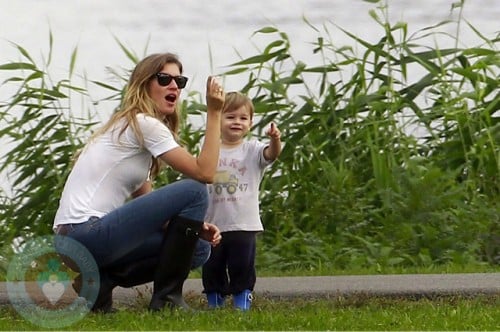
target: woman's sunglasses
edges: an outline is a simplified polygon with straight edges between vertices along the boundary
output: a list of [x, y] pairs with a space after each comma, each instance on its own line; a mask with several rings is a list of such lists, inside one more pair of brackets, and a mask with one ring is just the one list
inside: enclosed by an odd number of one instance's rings
[[178, 88], [181, 89], [185, 87], [187, 83], [188, 79], [187, 77], [183, 76], [173, 76], [169, 74], [159, 72], [159, 73], [156, 74], [157, 81], [160, 86], [166, 86], [170, 84], [172, 80], [174, 80]]

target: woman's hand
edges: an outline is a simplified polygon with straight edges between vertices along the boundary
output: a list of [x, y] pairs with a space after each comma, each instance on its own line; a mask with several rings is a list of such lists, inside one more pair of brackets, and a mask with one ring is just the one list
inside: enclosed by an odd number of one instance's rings
[[207, 111], [221, 111], [224, 104], [225, 97], [225, 93], [223, 89], [220, 81], [217, 77], [209, 76], [207, 80], [206, 96], [207, 106]]
[[219, 244], [221, 240], [221, 236], [220, 231], [216, 225], [204, 222], [202, 228], [200, 232], [200, 238], [201, 238], [207, 241], [213, 246], [215, 246]]
[[136, 198], [146, 194], [152, 191], [152, 184], [150, 180], [148, 180], [142, 184], [140, 188], [139, 188], [134, 192], [131, 195], [132, 198]]

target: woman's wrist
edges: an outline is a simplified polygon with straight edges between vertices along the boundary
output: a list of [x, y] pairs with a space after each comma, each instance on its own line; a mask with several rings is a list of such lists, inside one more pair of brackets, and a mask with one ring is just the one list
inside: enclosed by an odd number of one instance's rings
[[220, 115], [222, 112], [222, 106], [221, 108], [211, 107], [207, 107], [207, 114], [213, 114]]

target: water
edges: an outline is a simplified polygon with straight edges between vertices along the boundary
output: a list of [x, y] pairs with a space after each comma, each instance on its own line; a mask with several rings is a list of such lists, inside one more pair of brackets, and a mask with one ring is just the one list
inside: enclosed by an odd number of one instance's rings
[[[70, 1], [50, 0], [0, 0], [0, 21], [2, 25], [0, 36], [0, 63], [18, 59], [18, 54], [7, 41], [12, 41], [26, 48], [31, 55], [47, 54], [49, 29], [54, 35], [54, 71], [67, 72], [71, 51], [78, 46], [79, 52], [78, 63], [80, 72], [86, 71], [89, 77], [99, 80], [109, 78], [105, 66], [123, 66], [130, 69], [130, 63], [115, 41], [115, 37], [141, 57], [147, 45], [147, 53], [170, 51], [178, 54], [185, 66], [185, 74], [191, 78], [188, 89], [202, 91], [207, 74], [222, 72], [224, 66], [239, 60], [235, 49], [244, 56], [255, 54], [252, 33], [264, 26], [274, 25], [288, 34], [292, 41], [294, 54], [308, 63], [307, 58], [311, 53], [310, 42], [314, 41], [317, 34], [302, 21], [303, 16], [320, 30], [323, 23], [327, 23], [338, 43], [353, 44], [351, 40], [333, 27], [331, 22], [354, 33], [363, 39], [373, 41], [384, 34], [367, 12], [377, 6], [361, 0], [263, 0], [245, 1], [213, 0], [209, 1], [195, 0], [170, 1], [160, 0], [74, 0]], [[389, 14], [391, 22], [404, 21], [409, 23], [409, 30], [413, 32], [444, 20], [457, 17], [459, 11], [450, 12], [451, 4], [460, 0], [389, 0]], [[495, 31], [499, 31], [500, 0], [468, 0], [465, 5], [464, 16], [486, 36], [492, 37]], [[464, 32], [462, 38], [468, 44], [476, 43], [477, 39], [469, 30]], [[209, 59], [209, 47], [212, 52], [213, 64], [211, 68]], [[239, 85], [225, 87], [231, 89], [239, 89]], [[448, 30], [454, 29], [450, 24]]]
[[[254, 43], [260, 43], [261, 49], [266, 43], [252, 37], [253, 33], [262, 27], [272, 25], [287, 33], [291, 40], [294, 57], [309, 64], [312, 50], [310, 43], [316, 39], [317, 33], [303, 22], [303, 16], [321, 31], [323, 23], [328, 26], [337, 45], [354, 45], [353, 41], [337, 29], [333, 24], [341, 27], [368, 41], [374, 41], [383, 36], [383, 32], [367, 12], [377, 6], [361, 0], [257, 0], [251, 1], [197, 0], [168, 1], [164, 0], [15, 0], [0, 0], [0, 64], [20, 60], [19, 54], [10, 41], [23, 47], [38, 61], [48, 54], [49, 32], [53, 34], [54, 46], [50, 71], [53, 78], [57, 80], [67, 75], [71, 53], [78, 46], [77, 72], [99, 81], [111, 79], [106, 66], [131, 68], [131, 63], [117, 44], [115, 37], [140, 57], [147, 53], [170, 51], [178, 54], [184, 65], [185, 75], [191, 77], [186, 90], [203, 91], [207, 75], [223, 72], [225, 66], [239, 60], [238, 52], [244, 57], [257, 54]], [[411, 33], [445, 20], [457, 18], [458, 10], [451, 12], [451, 6], [454, 0], [389, 0], [389, 16], [392, 23], [399, 21], [407, 22]], [[490, 40], [499, 29], [500, 0], [468, 0], [465, 5], [464, 17]], [[461, 40], [466, 46], [479, 45], [479, 38], [463, 25]], [[244, 82], [229, 79], [225, 83], [226, 90], [240, 89]], [[3, 103], [14, 91], [0, 86], [0, 99]], [[107, 118], [113, 107], [101, 104], [99, 111], [103, 119]], [[454, 25], [448, 25], [446, 31], [455, 35]], [[1, 82], [11, 74], [0, 72]], [[0, 156], [5, 146], [1, 143]]]

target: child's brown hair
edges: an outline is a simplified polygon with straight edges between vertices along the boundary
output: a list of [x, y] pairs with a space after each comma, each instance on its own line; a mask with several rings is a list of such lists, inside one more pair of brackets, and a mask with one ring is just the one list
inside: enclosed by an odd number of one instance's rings
[[239, 108], [244, 105], [248, 111], [250, 115], [250, 119], [253, 119], [254, 111], [254, 106], [252, 100], [248, 97], [242, 93], [237, 91], [234, 91], [226, 93], [224, 105], [222, 113], [225, 113]]

